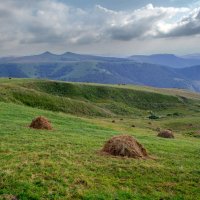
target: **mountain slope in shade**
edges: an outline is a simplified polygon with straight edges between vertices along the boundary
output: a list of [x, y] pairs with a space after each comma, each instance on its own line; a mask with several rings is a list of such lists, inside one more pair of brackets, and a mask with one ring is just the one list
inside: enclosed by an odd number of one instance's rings
[[[192, 75], [186, 75], [190, 68], [187, 69], [187, 71], [178, 70], [170, 68], [157, 65], [149, 64], [140, 64], [132, 62], [71, 62], [67, 63], [16, 63], [0, 64], [0, 77], [9, 77], [42, 78], [67, 81], [82, 82], [106, 83], [121, 84], [132, 84], [145, 85], [157, 87], [178, 88], [182, 88], [191, 90], [200, 91], [200, 87], [194, 86], [194, 80]], [[195, 76], [195, 81], [198, 80]]]
[[199, 81], [198, 80], [200, 81], [200, 64], [199, 66], [195, 66], [187, 68], [184, 68], [180, 70], [176, 70], [178, 74], [179, 73], [181, 74], [185, 77], [186, 77], [191, 80], [195, 80]]
[[171, 54], [155, 54], [147, 56], [145, 55], [134, 55], [128, 58], [137, 62], [144, 63], [148, 63], [160, 65], [167, 66], [175, 68], [180, 68], [189, 67], [195, 65], [200, 65], [200, 59], [195, 59], [198, 57], [179, 57], [175, 55]]
[[[126, 59], [105, 57], [75, 54], [70, 52], [60, 55], [56, 55], [49, 52], [46, 52], [42, 54], [34, 56], [28, 56], [12, 58], [2, 58], [0, 64], [0, 77], [8, 77], [31, 78], [38, 78], [68, 81], [81, 82], [106, 83], [115, 84], [132, 84], [145, 85], [163, 88], [175, 88], [188, 89], [194, 91], [200, 91], [200, 66], [190, 67], [181, 69], [177, 69], [160, 65], [144, 63], [137, 63], [134, 61]], [[170, 59], [172, 55], [168, 55]]]

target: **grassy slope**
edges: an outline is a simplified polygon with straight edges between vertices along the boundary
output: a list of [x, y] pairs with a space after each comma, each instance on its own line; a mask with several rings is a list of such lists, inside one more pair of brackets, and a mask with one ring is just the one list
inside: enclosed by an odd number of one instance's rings
[[102, 116], [104, 117], [109, 116], [122, 115], [135, 117], [143, 115], [147, 115], [150, 110], [160, 113], [178, 109], [184, 112], [189, 112], [194, 109], [198, 112], [199, 108], [197, 104], [199, 104], [196, 99], [189, 99], [184, 97], [172, 95], [162, 94], [144, 88], [140, 90], [135, 87], [126, 86], [122, 87], [117, 86], [115, 87], [111, 86], [74, 83], [69, 83], [50, 81], [41, 81], [22, 79], [19, 80], [15, 79], [11, 80], [1, 79], [0, 88], [1, 88], [0, 97], [0, 101], [8, 102], [8, 101], [48, 110], [59, 111], [78, 115], [97, 116]]
[[[137, 120], [133, 122], [139, 127], [132, 131], [130, 127], [132, 120], [126, 120], [115, 125], [106, 120], [93, 119], [88, 122], [82, 119], [59, 113], [61, 114], [5, 103], [0, 103], [0, 113], [2, 117], [0, 119], [1, 132], [0, 137], [1, 146], [0, 153], [0, 194], [12, 194], [21, 199], [125, 199], [198, 199], [199, 195], [200, 152], [199, 139], [191, 137], [186, 137], [177, 132], [175, 140], [169, 140], [157, 138], [154, 131], [146, 127], [150, 125], [145, 121]], [[123, 131], [135, 136], [148, 150], [150, 154], [157, 158], [156, 160], [145, 160], [121, 159], [101, 156], [97, 153], [101, 148], [104, 142], [113, 135], [118, 134]], [[43, 115], [49, 118], [53, 124], [54, 130], [49, 132], [45, 131], [36, 131], [28, 128], [27, 126], [33, 118], [38, 115]], [[155, 126], [165, 126], [165, 121], [158, 121]], [[193, 118], [193, 121], [198, 122], [200, 118]], [[96, 123], [100, 125], [93, 125]]]
[[[171, 199], [175, 200], [184, 199], [198, 199], [200, 195], [200, 143], [198, 137], [193, 137], [193, 133], [197, 132], [200, 128], [199, 122], [200, 116], [194, 101], [192, 105], [185, 100], [184, 105], [180, 104], [180, 107], [173, 107], [160, 110], [160, 107], [153, 108], [164, 116], [161, 120], [152, 121], [150, 125], [144, 114], [142, 109], [142, 116], [125, 116], [123, 121], [119, 121], [118, 116], [111, 115], [117, 122], [112, 124], [108, 114], [104, 119], [101, 115], [85, 112], [83, 117], [77, 117], [67, 114], [42, 110], [25, 106], [19, 100], [16, 103], [23, 105], [12, 104], [16, 101], [11, 91], [17, 88], [22, 90], [22, 87], [30, 92], [38, 92], [50, 98], [69, 98], [65, 97], [66, 93], [60, 95], [61, 89], [56, 92], [54, 87], [51, 87], [51, 91], [45, 91], [50, 87], [44, 87], [43, 83], [36, 84], [27, 80], [15, 80], [7, 81], [4, 79], [0, 85], [1, 89], [0, 96], [4, 102], [0, 102], [0, 199], [5, 194], [11, 194], [16, 196], [20, 199], [101, 199], [140, 199], [144, 200], [159, 199]], [[138, 139], [146, 148], [150, 154], [156, 158], [156, 160], [144, 160], [124, 159], [101, 156], [98, 152], [102, 147], [105, 141], [115, 134], [129, 133]], [[95, 106], [99, 105], [104, 98], [97, 98], [96, 91], [89, 90], [90, 92], [83, 94], [94, 94], [91, 96], [76, 96], [82, 91], [88, 91], [88, 87], [84, 88], [79, 84], [71, 84], [80, 87], [75, 96], [73, 91], [68, 102], [79, 101]], [[35, 131], [27, 127], [33, 118], [39, 115], [44, 115], [50, 119], [54, 127], [54, 131]], [[171, 128], [175, 130], [176, 140], [168, 140], [156, 137], [156, 128]], [[164, 114], [177, 111], [185, 114], [178, 117], [168, 117]], [[125, 104], [124, 102], [118, 99], [115, 103], [119, 106], [119, 102]], [[131, 128], [132, 124], [136, 125], [136, 128]], [[110, 96], [108, 101], [114, 101]], [[177, 99], [173, 97], [172, 101], [177, 101]], [[133, 108], [138, 111], [142, 108]], [[168, 96], [167, 101], [171, 100]], [[49, 105], [46, 109], [50, 110]], [[24, 93], [20, 93], [23, 97]]]

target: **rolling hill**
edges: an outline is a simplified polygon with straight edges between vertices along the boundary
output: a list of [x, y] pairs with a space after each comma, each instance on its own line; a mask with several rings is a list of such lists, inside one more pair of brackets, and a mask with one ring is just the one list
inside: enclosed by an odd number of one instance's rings
[[191, 103], [200, 100], [200, 95], [193, 93], [187, 93], [183, 91], [182, 93], [174, 92], [177, 90], [165, 90], [159, 91], [152, 88], [143, 88], [129, 85], [125, 86], [115, 85], [110, 85], [74, 83], [59, 82], [55, 81], [22, 79], [1, 79], [0, 86], [1, 91], [0, 94], [0, 101], [7, 102], [11, 102], [44, 109], [48, 110], [57, 111], [79, 115], [98, 116], [106, 117], [118, 115], [118, 114], [130, 116], [139, 113], [146, 113], [150, 110], [158, 112], [169, 109], [180, 108], [191, 109]]
[[200, 68], [198, 66], [185, 69], [177, 69], [160, 65], [145, 63], [137, 63], [137, 62], [122, 58], [102, 57], [98, 56], [74, 54], [70, 52], [60, 55], [56, 55], [49, 52], [46, 52], [42, 54], [33, 56], [15, 57], [4, 58], [0, 59], [0, 77], [32, 78], [41, 78], [66, 81], [81, 82], [87, 82], [111, 84], [134, 84], [165, 88], [177, 88], [186, 89], [200, 92], [199, 78], [198, 76]]
[[[134, 199], [138, 200], [161, 199], [186, 199], [191, 200], [198, 199], [200, 194], [199, 187], [200, 158], [199, 131], [200, 127], [199, 120], [200, 94], [181, 90], [151, 88], [129, 85], [109, 85], [82, 83], [69, 83], [57, 81], [26, 79], [7, 79], [0, 79], [0, 199], [35, 200], [47, 199], [92, 200]], [[143, 159], [122, 158], [102, 154], [101, 150], [105, 142], [112, 137], [121, 134], [128, 134], [137, 139], [147, 150], [151, 158], [143, 160]], [[53, 127], [52, 131], [42, 130], [34, 130], [28, 126], [34, 118], [42, 115], [49, 119]], [[175, 139], [171, 140], [157, 137], [157, 130], [168, 128], [174, 131]], [[150, 111], [157, 115], [159, 119], [149, 120]]]

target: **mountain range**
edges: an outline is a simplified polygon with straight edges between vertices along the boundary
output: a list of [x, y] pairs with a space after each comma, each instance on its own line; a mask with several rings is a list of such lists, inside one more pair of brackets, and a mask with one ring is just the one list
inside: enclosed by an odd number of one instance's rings
[[178, 56], [171, 54], [155, 54], [147, 56], [145, 55], [133, 55], [128, 58], [132, 60], [141, 63], [148, 63], [160, 65], [167, 66], [175, 68], [181, 68], [188, 67], [196, 65], [200, 65], [200, 54], [193, 54], [182, 56]]
[[92, 55], [85, 55], [68, 52], [58, 55], [48, 52], [46, 52], [38, 55], [15, 57], [8, 57], [0, 58], [0, 77], [36, 78], [59, 80], [67, 81], [82, 82], [107, 83], [110, 84], [132, 84], [145, 85], [166, 88], [180, 88], [200, 92], [200, 56], [196, 55], [191, 55], [180, 57], [170, 54], [159, 54], [148, 56], [133, 56], [125, 58], [108, 57], [104, 57]]

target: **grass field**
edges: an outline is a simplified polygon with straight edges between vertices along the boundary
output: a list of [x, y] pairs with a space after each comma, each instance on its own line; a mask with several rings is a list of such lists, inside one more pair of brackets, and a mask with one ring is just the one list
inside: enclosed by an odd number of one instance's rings
[[[58, 85], [56, 88], [51, 82], [28, 80], [14, 80], [8, 81], [1, 78], [0, 86], [0, 199], [9, 199], [12, 195], [20, 200], [71, 199], [88, 199], [122, 200], [126, 199], [147, 200], [200, 200], [200, 139], [199, 135], [200, 125], [199, 99], [193, 96], [188, 99], [179, 96], [173, 91], [174, 95], [152, 93], [143, 89], [139, 93], [135, 89], [119, 88], [113, 86], [108, 88], [112, 95], [108, 96], [107, 88], [97, 88], [89, 84], [85, 87], [79, 84]], [[129, 134], [135, 137], [147, 150], [153, 159], [139, 160], [101, 155], [99, 152], [107, 139], [117, 134]], [[27, 128], [32, 119], [41, 115], [47, 117], [53, 125], [53, 131], [40, 131]], [[159, 129], [171, 128], [175, 134], [175, 140], [170, 140], [156, 137], [158, 127]], [[153, 110], [161, 117], [157, 120], [151, 120], [147, 118], [149, 110]], [[141, 99], [145, 99], [146, 105], [138, 103]], [[129, 98], [121, 98], [129, 91]], [[111, 123], [114, 118], [115, 123]], [[131, 127], [134, 123], [135, 128]], [[177, 115], [173, 115], [176, 111]]]

